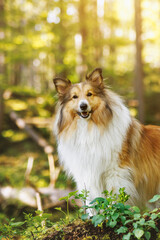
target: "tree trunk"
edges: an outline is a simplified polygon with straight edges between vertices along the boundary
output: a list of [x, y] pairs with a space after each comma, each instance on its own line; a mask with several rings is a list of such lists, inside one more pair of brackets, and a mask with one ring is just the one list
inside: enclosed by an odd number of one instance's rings
[[79, 6], [78, 10], [79, 14], [79, 30], [82, 37], [82, 43], [80, 55], [81, 59], [81, 62], [80, 71], [78, 72], [80, 79], [81, 82], [84, 77], [86, 70], [86, 66], [87, 62], [86, 57], [87, 45], [86, 40], [87, 42], [87, 34], [88, 36], [87, 28], [86, 23], [87, 25], [87, 21], [86, 16], [87, 18], [86, 9], [86, 2], [85, 0], [81, 0], [80, 2], [79, 0]]
[[142, 29], [141, 8], [141, 0], [135, 0], [135, 20], [136, 38], [136, 54], [135, 73], [135, 82], [134, 80], [136, 98], [138, 99], [138, 117], [141, 122], [144, 123], [144, 91], [143, 76], [143, 72], [142, 53], [142, 46], [141, 35]]
[[102, 42], [104, 41], [101, 41], [102, 37], [101, 31], [100, 29], [100, 25], [103, 21], [102, 22], [103, 18], [98, 18], [97, 11], [98, 7], [97, 4], [97, 0], [94, 0], [92, 4], [93, 4], [94, 8], [93, 7], [94, 11], [95, 25], [95, 27], [93, 29], [94, 42], [95, 50], [95, 62], [98, 67], [101, 66], [101, 61], [103, 54], [103, 44]]
[[[59, 17], [60, 15], [59, 31], [60, 39], [57, 45], [57, 50], [58, 54], [56, 54], [56, 63], [58, 71], [58, 74], [62, 77], [66, 77], [67, 75], [67, 71], [66, 67], [64, 63], [64, 59], [66, 51], [66, 40], [67, 36], [65, 26], [64, 27], [65, 17], [64, 19], [65, 11], [66, 11], [65, 4], [63, 0], [60, 0], [59, 3], [60, 12]], [[59, 66], [60, 66], [62, 67], [59, 68]], [[60, 72], [59, 71], [60, 68]]]
[[4, 90], [0, 89], [0, 134], [1, 134], [3, 126], [3, 122], [4, 112], [4, 108], [3, 95], [3, 91]]
[[13, 85], [16, 86], [20, 84], [21, 74], [21, 64], [19, 63], [15, 63], [14, 66], [14, 72]]
[[[1, 134], [3, 123], [4, 113], [4, 109], [3, 92], [3, 82], [5, 70], [5, 65], [4, 60], [5, 56], [3, 52], [0, 54], [1, 60], [2, 58], [0, 65], [0, 78], [1, 82], [0, 87], [0, 132]], [[2, 0], [0, 0], [0, 17], [1, 15], [0, 20], [0, 32], [4, 32], [5, 23], [4, 18], [4, 1]]]

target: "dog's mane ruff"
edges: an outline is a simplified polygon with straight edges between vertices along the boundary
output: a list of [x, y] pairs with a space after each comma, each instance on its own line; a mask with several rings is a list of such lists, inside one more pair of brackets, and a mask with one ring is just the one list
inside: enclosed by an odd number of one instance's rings
[[[112, 118], [105, 128], [102, 132], [96, 124], [93, 124], [91, 129], [88, 128], [89, 124], [86, 120], [78, 118], [76, 121], [77, 125], [72, 134], [68, 131], [68, 139], [66, 135], [66, 130], [57, 136], [58, 144], [58, 149], [60, 160], [69, 174], [72, 175], [77, 183], [79, 190], [85, 188], [90, 189], [94, 185], [90, 193], [90, 197], [96, 196], [100, 196], [104, 189], [112, 190], [116, 187], [118, 190], [121, 186], [125, 186], [128, 193], [132, 193], [132, 197], [131, 201], [132, 205], [137, 197], [137, 192], [131, 182], [132, 175], [130, 170], [128, 166], [121, 168], [119, 168], [119, 154], [122, 148], [123, 142], [127, 134], [129, 127], [132, 122], [131, 117], [129, 111], [125, 106], [121, 98], [117, 95], [109, 90], [108, 89], [106, 93], [109, 99], [110, 105], [112, 112]], [[55, 126], [57, 126], [59, 120], [59, 116], [62, 106], [60, 106], [57, 118], [55, 122]]]
[[[115, 128], [117, 129], [119, 125], [119, 124], [116, 123], [120, 121], [120, 115], [124, 113], [126, 117], [121, 116], [125, 126], [120, 126], [121, 130], [126, 128], [126, 124], [130, 120], [130, 116], [129, 111], [125, 106], [122, 98], [104, 86], [103, 91], [96, 93], [100, 95], [102, 104], [92, 113], [92, 117], [88, 124], [90, 129], [95, 124], [100, 128], [102, 132], [107, 128], [108, 124], [109, 124], [113, 125], [115, 121]], [[67, 135], [70, 136], [72, 131], [75, 131], [78, 119], [77, 115], [71, 113], [68, 109], [66, 110], [65, 111], [65, 106], [67, 101], [62, 99], [58, 103], [56, 112], [56, 118], [54, 126], [54, 132], [57, 137], [58, 137], [62, 134], [67, 134], [68, 129], [71, 133]]]
[[126, 191], [130, 196], [128, 204], [137, 205], [142, 209], [153, 195], [160, 193], [160, 133], [160, 127], [152, 126], [145, 126], [139, 123], [136, 119], [132, 118], [121, 97], [116, 94], [106, 87], [101, 85], [101, 89], [93, 86], [94, 91], [98, 97], [98, 107], [94, 109], [89, 119], [83, 119], [71, 111], [72, 105], [67, 106], [67, 102], [70, 98], [69, 92], [62, 98], [58, 104], [54, 127], [54, 132], [57, 138], [59, 159], [69, 175], [73, 176], [77, 184], [78, 190], [86, 189], [90, 191], [90, 200], [101, 195], [105, 189], [118, 193], [119, 188], [124, 187]]

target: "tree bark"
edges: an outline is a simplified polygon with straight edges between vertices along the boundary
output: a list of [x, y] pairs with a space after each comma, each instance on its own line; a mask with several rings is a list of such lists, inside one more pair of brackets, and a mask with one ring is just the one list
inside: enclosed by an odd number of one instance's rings
[[4, 111], [4, 106], [3, 95], [3, 91], [4, 90], [0, 89], [0, 134], [2, 131], [3, 125]]
[[144, 117], [145, 113], [144, 106], [144, 90], [143, 75], [143, 71], [142, 52], [142, 43], [141, 39], [142, 29], [141, 8], [141, 0], [135, 0], [135, 21], [136, 39], [136, 54], [135, 73], [135, 82], [134, 80], [136, 98], [138, 99], [138, 117], [141, 122], [144, 123]]
[[21, 118], [13, 111], [10, 112], [10, 117], [15, 123], [18, 127], [19, 128], [25, 130], [28, 134], [39, 146], [43, 148], [44, 152], [48, 154], [52, 154], [54, 149], [53, 148], [52, 146], [47, 143], [48, 142], [37, 133], [33, 130], [33, 128], [27, 124], [26, 123], [24, 120], [24, 119]]
[[78, 10], [79, 16], [79, 30], [82, 37], [82, 43], [80, 55], [81, 59], [81, 63], [80, 70], [78, 73], [79, 75], [80, 81], [82, 81], [85, 75], [85, 74], [87, 67], [86, 68], [87, 61], [86, 57], [87, 45], [87, 38], [88, 34], [87, 29], [87, 25], [86, 27], [87, 21], [86, 6], [87, 2], [85, 0], [81, 0], [80, 2], [79, 0], [79, 6]]
[[95, 23], [95, 27], [93, 29], [94, 42], [95, 48], [95, 62], [97, 66], [101, 66], [101, 59], [103, 55], [103, 46], [102, 42], [104, 41], [101, 41], [102, 37], [101, 31], [100, 29], [100, 25], [102, 22], [102, 18], [100, 23], [100, 19], [98, 18], [97, 11], [97, 0], [94, 0], [92, 4], [93, 4], [94, 8], [93, 8], [95, 12], [94, 13]]
[[15, 63], [14, 66], [14, 74], [13, 81], [13, 85], [16, 86], [20, 84], [21, 76], [21, 64], [19, 63]]
[[[1, 60], [2, 58], [0, 65], [0, 78], [1, 82], [0, 87], [0, 133], [2, 132], [3, 124], [4, 113], [4, 109], [3, 92], [3, 82], [5, 71], [5, 63], [3, 61], [5, 56], [3, 52], [0, 54]], [[4, 1], [2, 0], [0, 0], [0, 31], [4, 32], [5, 23], [4, 18]]]

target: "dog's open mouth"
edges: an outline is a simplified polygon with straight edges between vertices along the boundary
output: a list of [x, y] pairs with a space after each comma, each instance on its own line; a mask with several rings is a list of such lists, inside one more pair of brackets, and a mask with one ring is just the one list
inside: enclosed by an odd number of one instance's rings
[[88, 118], [90, 116], [91, 112], [92, 111], [88, 112], [84, 111], [82, 112], [77, 112], [78, 115], [83, 118]]

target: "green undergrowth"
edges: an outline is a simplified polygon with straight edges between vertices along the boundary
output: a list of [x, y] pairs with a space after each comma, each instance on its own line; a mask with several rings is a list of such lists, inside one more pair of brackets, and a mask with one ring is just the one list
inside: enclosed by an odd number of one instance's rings
[[[55, 100], [55, 92], [45, 93], [39, 93], [30, 88], [15, 86], [6, 88], [4, 92], [4, 118], [3, 127], [2, 131], [0, 135], [0, 183], [1, 187], [6, 186], [10, 186], [16, 188], [20, 188], [24, 186], [24, 177], [29, 157], [34, 157], [34, 164], [32, 173], [30, 177], [30, 181], [35, 183], [36, 187], [44, 187], [48, 186], [50, 177], [48, 161], [47, 155], [43, 151], [37, 144], [36, 142], [32, 140], [28, 133], [22, 129], [18, 128], [15, 123], [10, 117], [10, 114], [13, 110], [19, 118], [23, 118], [34, 130], [37, 134], [46, 139], [47, 142], [55, 147], [55, 140], [53, 139], [52, 128], [53, 123], [52, 118], [54, 114]], [[57, 154], [55, 149], [54, 154], [54, 158], [57, 159]], [[47, 119], [50, 119], [47, 123]]]
[[[136, 239], [148, 239], [146, 240], [155, 239], [153, 240], [159, 239], [160, 217], [160, 209], [157, 208], [149, 212], [141, 213], [140, 209], [136, 206], [127, 205], [127, 201], [129, 197], [125, 192], [125, 188], [121, 188], [118, 195], [112, 192], [104, 191], [103, 193], [104, 197], [98, 197], [88, 204], [86, 202], [89, 193], [84, 190], [79, 195], [77, 191], [69, 193], [68, 196], [62, 198], [59, 200], [65, 200], [67, 204], [67, 210], [65, 211], [59, 207], [54, 209], [63, 213], [64, 217], [59, 220], [58, 222], [54, 223], [50, 220], [52, 214], [45, 213], [40, 211], [36, 211], [35, 214], [28, 214], [24, 213], [24, 221], [17, 222], [13, 217], [10, 221], [9, 218], [6, 223], [0, 225], [0, 231], [1, 235], [0, 239], [15, 239], [16, 235], [20, 239], [43, 239], [45, 240], [52, 239], [109, 239], [112, 232], [112, 239], [121, 239], [125, 240]], [[71, 217], [69, 206], [69, 202], [70, 200], [77, 210], [76, 212], [77, 216]], [[153, 203], [160, 200], [160, 195], [156, 195], [148, 202]], [[81, 199], [84, 204], [80, 209], [76, 204], [76, 199]], [[74, 237], [75, 233], [77, 237]]]

